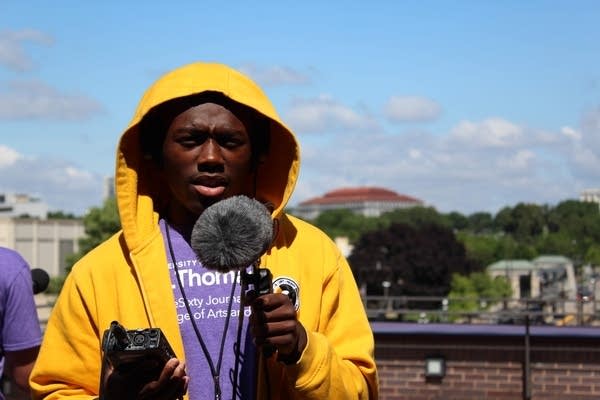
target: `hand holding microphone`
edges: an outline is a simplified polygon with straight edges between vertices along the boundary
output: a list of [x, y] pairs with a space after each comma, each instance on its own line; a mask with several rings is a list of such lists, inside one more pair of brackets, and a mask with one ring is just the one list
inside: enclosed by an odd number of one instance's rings
[[281, 293], [272, 293], [271, 273], [264, 268], [258, 268], [259, 259], [270, 247], [274, 238], [273, 221], [267, 208], [257, 200], [241, 195], [222, 200], [207, 208], [197, 220], [191, 234], [191, 246], [205, 268], [222, 272], [228, 272], [232, 270], [241, 270], [242, 275], [243, 295], [247, 304], [251, 306], [250, 330], [254, 337], [256, 345], [267, 350], [265, 354], [270, 355], [269, 347], [275, 346], [278, 351], [278, 359], [287, 363], [295, 363], [306, 345], [306, 332], [298, 320], [295, 308], [288, 296]]
[[307, 335], [305, 330], [301, 323], [297, 320], [296, 310], [289, 297], [281, 292], [258, 296], [251, 304], [252, 309], [252, 313], [250, 317], [250, 329], [257, 346], [274, 346], [277, 350], [277, 359], [287, 364], [295, 364], [299, 359], [307, 343]]

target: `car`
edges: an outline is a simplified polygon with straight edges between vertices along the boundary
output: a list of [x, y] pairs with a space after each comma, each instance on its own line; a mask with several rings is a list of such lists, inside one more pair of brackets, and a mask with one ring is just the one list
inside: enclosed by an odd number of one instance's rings
[[588, 302], [594, 300], [594, 293], [587, 287], [579, 287], [577, 293], [577, 300], [581, 302]]

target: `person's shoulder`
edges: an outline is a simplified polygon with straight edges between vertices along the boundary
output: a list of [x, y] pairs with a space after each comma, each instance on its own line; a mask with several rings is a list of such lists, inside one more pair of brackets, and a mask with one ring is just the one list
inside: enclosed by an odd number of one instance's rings
[[318, 227], [307, 221], [293, 215], [285, 213], [280, 219], [280, 229], [287, 231], [288, 233], [293, 232], [293, 235], [288, 235], [288, 236], [300, 241], [308, 241], [312, 243], [316, 241], [334, 246], [334, 240]]
[[4, 247], [0, 247], [0, 268], [3, 272], [2, 274], [4, 279], [10, 276], [15, 276], [25, 271], [29, 271], [30, 267], [28, 263], [20, 253], [15, 250], [8, 248]]
[[26, 262], [20, 253], [10, 248], [0, 246], [0, 262], [5, 263], [12, 263], [10, 264], [19, 263], [26, 263]]
[[288, 224], [296, 228], [298, 231], [310, 233], [317, 235], [322, 235], [327, 236], [321, 229], [314, 225], [310, 222], [297, 217], [287, 213], [284, 213], [280, 219], [282, 225]]

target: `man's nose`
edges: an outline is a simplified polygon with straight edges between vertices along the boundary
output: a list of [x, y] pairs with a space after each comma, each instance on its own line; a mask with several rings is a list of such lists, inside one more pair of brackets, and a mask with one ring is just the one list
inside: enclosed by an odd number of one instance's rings
[[222, 155], [221, 148], [218, 144], [214, 139], [208, 138], [202, 145], [200, 151], [199, 159], [199, 163], [218, 163], [222, 162]]

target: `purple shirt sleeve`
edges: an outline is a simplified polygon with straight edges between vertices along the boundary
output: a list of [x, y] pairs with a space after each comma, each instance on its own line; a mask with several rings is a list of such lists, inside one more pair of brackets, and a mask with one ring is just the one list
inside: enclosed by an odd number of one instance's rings
[[0, 345], [2, 353], [6, 352], [22, 350], [35, 347], [41, 343], [42, 335], [33, 294], [31, 271], [26, 261], [17, 253], [8, 249], [0, 248], [0, 305]]

